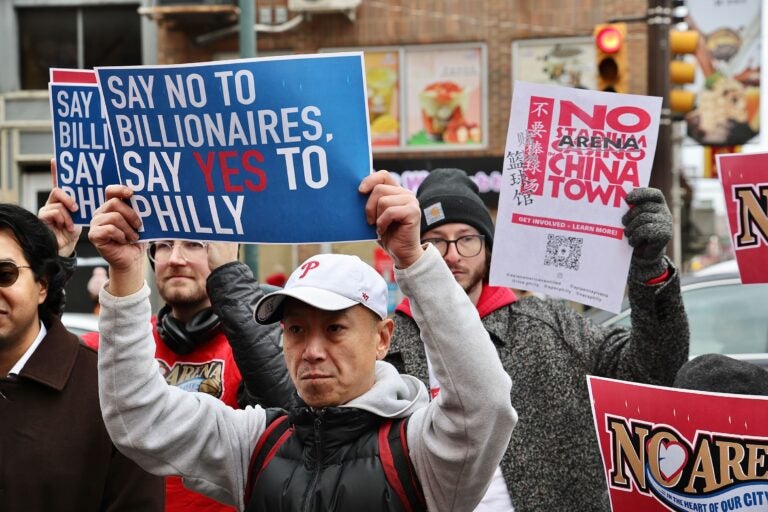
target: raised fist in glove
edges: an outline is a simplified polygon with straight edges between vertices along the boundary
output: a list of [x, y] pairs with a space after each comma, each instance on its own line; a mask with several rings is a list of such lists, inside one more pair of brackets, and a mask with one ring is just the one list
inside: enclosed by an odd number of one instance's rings
[[624, 232], [630, 246], [634, 248], [630, 269], [630, 278], [642, 282], [646, 282], [660, 276], [666, 271], [668, 263], [665, 257], [665, 249], [673, 234], [673, 219], [662, 192], [654, 188], [636, 188], [627, 194], [626, 201], [630, 206], [629, 211], [623, 216], [622, 221], [625, 228]]

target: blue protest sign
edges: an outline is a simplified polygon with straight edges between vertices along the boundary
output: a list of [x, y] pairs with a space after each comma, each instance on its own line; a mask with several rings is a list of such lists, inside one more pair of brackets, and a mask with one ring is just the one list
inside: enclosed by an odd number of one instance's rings
[[348, 53], [165, 66], [96, 68], [98, 83], [103, 95], [121, 181], [136, 192], [131, 202], [143, 219], [142, 239], [177, 238], [223, 241], [275, 243], [329, 242], [375, 239], [375, 230], [365, 221], [364, 206], [366, 198], [357, 192], [360, 181], [372, 171], [362, 53]]
[[74, 224], [85, 225], [89, 224], [94, 212], [104, 201], [104, 191], [107, 185], [118, 183], [117, 167], [102, 106], [101, 97], [97, 86], [86, 84], [68, 84], [50, 83], [49, 88], [52, 117], [56, 168], [56, 185], [75, 198], [79, 207], [77, 211], [71, 214]]

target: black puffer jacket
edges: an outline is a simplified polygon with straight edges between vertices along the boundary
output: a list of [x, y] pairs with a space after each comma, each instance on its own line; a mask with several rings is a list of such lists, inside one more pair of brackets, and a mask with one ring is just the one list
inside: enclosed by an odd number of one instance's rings
[[223, 265], [212, 272], [207, 281], [207, 292], [212, 304], [212, 308], [219, 317], [225, 334], [231, 345], [234, 357], [246, 385], [238, 399], [241, 406], [258, 404], [265, 408], [276, 407], [288, 410], [301, 404], [289, 375], [283, 356], [281, 342], [281, 328], [279, 324], [263, 325], [257, 323], [253, 316], [255, 304], [264, 294], [248, 266], [241, 262], [237, 261]]
[[[503, 365], [513, 381], [511, 401], [520, 416], [501, 466], [516, 512], [543, 511], [600, 511], [609, 509], [606, 484], [591, 411], [586, 374], [671, 387], [677, 370], [688, 358], [689, 336], [687, 318], [683, 307], [677, 270], [670, 267], [671, 274], [666, 282], [654, 286], [630, 282], [629, 297], [632, 308], [632, 329], [600, 327], [560, 302], [526, 298], [495, 310], [481, 319], [495, 344]], [[405, 314], [398, 311], [388, 360], [402, 372], [418, 377], [429, 386], [426, 357], [417, 324]]]
[[[402, 512], [406, 509], [388, 483], [379, 455], [378, 427], [386, 419], [372, 413], [350, 407], [329, 407], [317, 411], [304, 407], [291, 411], [288, 420], [295, 431], [277, 450], [267, 466], [254, 482], [246, 511], [296, 511], [301, 510], [347, 512]], [[412, 503], [418, 511], [424, 510]]]

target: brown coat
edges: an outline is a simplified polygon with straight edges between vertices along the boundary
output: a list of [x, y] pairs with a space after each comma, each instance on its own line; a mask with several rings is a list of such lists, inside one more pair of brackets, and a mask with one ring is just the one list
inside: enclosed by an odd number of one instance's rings
[[76, 336], [67, 331], [58, 319], [54, 319], [40, 345], [15, 379], [0, 377], [0, 509], [4, 512], [30, 512], [163, 511], [163, 479], [147, 473], [116, 450], [105, 429], [99, 406], [97, 376], [97, 357], [95, 351], [81, 344]]

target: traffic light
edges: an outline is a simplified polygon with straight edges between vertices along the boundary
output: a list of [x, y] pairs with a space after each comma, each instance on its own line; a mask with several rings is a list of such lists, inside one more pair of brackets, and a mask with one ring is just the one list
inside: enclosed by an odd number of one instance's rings
[[681, 114], [692, 111], [695, 105], [696, 96], [694, 92], [673, 86], [693, 83], [695, 78], [695, 64], [684, 60], [685, 56], [696, 52], [699, 34], [696, 30], [670, 30], [669, 37], [670, 56], [669, 71], [670, 81], [673, 85], [669, 95], [669, 106], [672, 111]]
[[626, 23], [613, 23], [611, 24], [600, 24], [595, 26], [593, 34], [595, 46], [597, 74], [597, 89], [601, 91], [623, 93], [627, 91], [628, 85], [628, 63], [626, 43]]

